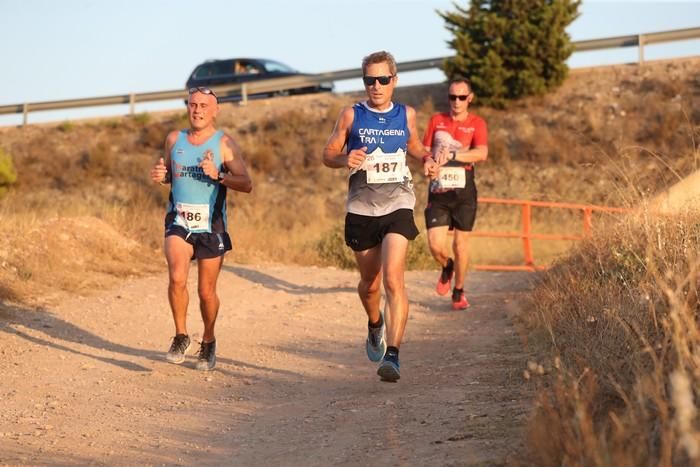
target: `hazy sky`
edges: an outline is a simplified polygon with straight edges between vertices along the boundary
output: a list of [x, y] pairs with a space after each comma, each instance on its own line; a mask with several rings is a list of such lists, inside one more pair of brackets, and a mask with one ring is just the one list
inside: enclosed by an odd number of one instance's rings
[[[446, 0], [274, 0], [236, 1], [124, 0], [120, 1], [58, 0], [0, 0], [0, 61], [3, 65], [0, 75], [0, 105], [176, 89], [182, 88], [192, 69], [206, 59], [242, 56], [274, 58], [305, 72], [321, 72], [358, 67], [363, 55], [381, 49], [392, 51], [398, 62], [451, 55], [446, 43], [450, 36], [436, 10], [453, 10], [453, 2]], [[700, 1], [585, 1], [580, 9], [581, 15], [568, 29], [573, 40], [589, 39], [700, 26]], [[573, 55], [569, 65], [580, 66], [633, 61], [638, 57], [636, 48], [611, 52], [591, 52]], [[645, 54], [649, 59], [700, 54], [700, 40], [664, 45], [649, 46]], [[401, 76], [401, 84], [440, 81], [443, 77], [439, 71], [407, 73]], [[82, 111], [30, 114], [30, 121], [53, 120], [76, 116]], [[359, 81], [336, 83], [339, 90], [358, 89]], [[21, 121], [16, 117], [0, 116], [0, 125]], [[126, 107], [112, 107], [109, 112], [125, 112]], [[149, 105], [141, 104], [136, 110], [147, 110]]]

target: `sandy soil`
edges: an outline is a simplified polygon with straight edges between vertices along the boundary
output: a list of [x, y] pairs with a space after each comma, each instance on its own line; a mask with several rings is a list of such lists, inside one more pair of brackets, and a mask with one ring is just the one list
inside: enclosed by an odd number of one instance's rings
[[[466, 312], [451, 312], [448, 301], [433, 294], [434, 272], [407, 272], [411, 311], [405, 341], [401, 351], [402, 377], [398, 383], [380, 382], [363, 350], [367, 323], [355, 292], [356, 272], [342, 270], [273, 265], [256, 267], [226, 262], [218, 285], [222, 303], [217, 331], [219, 363], [212, 373], [194, 371], [194, 355], [179, 367], [162, 360], [173, 331], [167, 303], [165, 274], [125, 282], [116, 288], [88, 297], [70, 297], [55, 306], [36, 308], [0, 305], [0, 464], [219, 465], [503, 465], [517, 453], [532, 396], [521, 375], [526, 359], [510, 318], [517, 310], [519, 297], [529, 286], [530, 275], [511, 273], [473, 273], [467, 286], [472, 307]], [[191, 336], [202, 335], [195, 296], [191, 295], [189, 327]], [[190, 280], [190, 292], [196, 291], [194, 270]]]

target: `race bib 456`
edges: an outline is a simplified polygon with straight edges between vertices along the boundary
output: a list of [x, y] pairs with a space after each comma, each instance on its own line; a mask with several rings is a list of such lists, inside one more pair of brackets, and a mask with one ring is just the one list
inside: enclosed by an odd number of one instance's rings
[[464, 167], [440, 167], [439, 184], [439, 188], [444, 189], [464, 188], [466, 184], [466, 173]]

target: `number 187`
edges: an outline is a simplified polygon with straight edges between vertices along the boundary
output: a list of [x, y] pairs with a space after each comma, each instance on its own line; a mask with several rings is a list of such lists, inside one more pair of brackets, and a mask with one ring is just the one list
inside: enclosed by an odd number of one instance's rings
[[393, 162], [389, 163], [387, 162], [383, 162], [385, 163], [378, 163], [373, 166], [376, 172], [395, 172], [398, 164], [397, 162]]

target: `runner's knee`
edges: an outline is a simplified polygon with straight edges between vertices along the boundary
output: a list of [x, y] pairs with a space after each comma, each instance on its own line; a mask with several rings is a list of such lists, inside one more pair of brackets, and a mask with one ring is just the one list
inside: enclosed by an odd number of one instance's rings
[[467, 235], [456, 233], [454, 239], [454, 249], [462, 254], [467, 252], [468, 243], [469, 239]]
[[363, 292], [361, 291], [366, 291], [371, 294], [377, 293], [380, 291], [381, 283], [379, 276], [377, 276], [369, 280], [361, 278], [358, 284], [358, 291]]
[[396, 275], [388, 274], [385, 280], [385, 288], [388, 293], [394, 294], [403, 292], [405, 288], [404, 278], [397, 274]]
[[169, 278], [169, 288], [174, 289], [187, 289], [187, 275], [179, 275], [175, 274], [175, 275], [171, 274]]
[[208, 301], [216, 300], [217, 296], [215, 287], [198, 287], [198, 295], [201, 301], [210, 302]]

